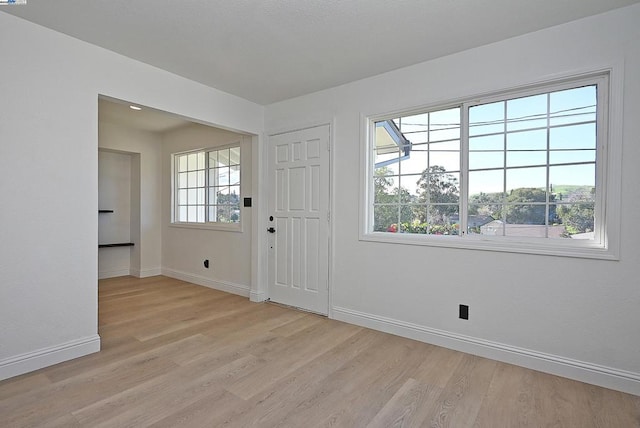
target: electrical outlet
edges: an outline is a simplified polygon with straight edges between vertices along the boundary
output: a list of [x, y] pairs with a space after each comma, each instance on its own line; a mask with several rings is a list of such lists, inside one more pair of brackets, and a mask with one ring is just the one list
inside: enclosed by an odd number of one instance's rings
[[204, 267], [208, 269], [209, 267], [209, 260], [207, 259], [205, 259], [203, 265], [204, 263]]
[[469, 318], [469, 306], [460, 304], [459, 307], [459, 318], [461, 319], [468, 320]]

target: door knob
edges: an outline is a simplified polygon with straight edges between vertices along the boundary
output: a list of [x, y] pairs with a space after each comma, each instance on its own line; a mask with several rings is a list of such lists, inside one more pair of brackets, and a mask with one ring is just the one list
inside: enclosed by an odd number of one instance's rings
[[270, 227], [266, 230], [270, 233], [275, 233], [276, 231], [274, 227]]

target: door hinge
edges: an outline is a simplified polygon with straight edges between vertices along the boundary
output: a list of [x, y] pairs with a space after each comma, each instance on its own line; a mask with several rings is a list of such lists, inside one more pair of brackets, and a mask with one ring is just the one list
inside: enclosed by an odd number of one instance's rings
[[327, 222], [330, 222], [331, 218], [331, 214], [330, 211], [327, 211]]

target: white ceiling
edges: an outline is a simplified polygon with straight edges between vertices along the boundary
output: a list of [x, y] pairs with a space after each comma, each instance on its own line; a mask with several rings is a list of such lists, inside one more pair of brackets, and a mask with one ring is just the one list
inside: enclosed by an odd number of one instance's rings
[[28, 0], [26, 5], [1, 6], [0, 10], [42, 25], [260, 104], [267, 104], [331, 87], [464, 50], [639, 2], [640, 0], [201, 0], [90, 0]]

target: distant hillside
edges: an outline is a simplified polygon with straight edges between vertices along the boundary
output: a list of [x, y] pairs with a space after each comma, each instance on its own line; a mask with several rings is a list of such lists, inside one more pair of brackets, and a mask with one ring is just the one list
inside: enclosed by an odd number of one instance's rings
[[[552, 185], [552, 193], [556, 195], [557, 200], [563, 200], [567, 201], [580, 199], [584, 199], [583, 196], [591, 195], [594, 188], [593, 186], [575, 185]], [[500, 200], [502, 193], [485, 193], [470, 195], [470, 201], [473, 203], [494, 203]]]
[[564, 200], [566, 201], [586, 199], [593, 193], [594, 187], [592, 186], [568, 185], [553, 185], [552, 189], [552, 193], [556, 194], [556, 200]]

